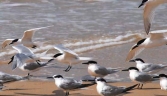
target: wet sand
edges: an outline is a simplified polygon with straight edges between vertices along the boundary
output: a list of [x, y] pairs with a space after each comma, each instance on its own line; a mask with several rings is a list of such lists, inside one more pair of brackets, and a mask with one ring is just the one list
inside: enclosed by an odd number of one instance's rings
[[[40, 96], [63, 96], [66, 94], [61, 90], [57, 89], [57, 88], [54, 83], [54, 81], [18, 81], [20, 82], [15, 82], [6, 84], [4, 85], [8, 87], [6, 87], [0, 92], [0, 96], [14, 96], [18, 95], [25, 96], [35, 96], [33, 95]], [[143, 86], [143, 89], [134, 89], [127, 94], [123, 96], [167, 96], [167, 91], [160, 90], [159, 83], [148, 83]], [[96, 85], [92, 86], [87, 88], [88, 89], [74, 91], [70, 92], [70, 96], [99, 96], [96, 90]], [[122, 83], [116, 82], [118, 83], [109, 83], [116, 86], [130, 86], [136, 83], [129, 82], [131, 83], [127, 82]]]

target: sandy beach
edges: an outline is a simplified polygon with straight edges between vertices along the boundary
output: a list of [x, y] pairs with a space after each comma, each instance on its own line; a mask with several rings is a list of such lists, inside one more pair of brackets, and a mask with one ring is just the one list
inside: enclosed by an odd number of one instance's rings
[[[61, 90], [57, 89], [57, 88], [54, 83], [54, 81], [17, 81], [19, 82], [8, 83], [10, 84], [5, 84], [6, 87], [0, 92], [0, 96], [63, 96], [66, 94]], [[160, 88], [159, 83], [149, 83], [144, 85], [143, 89], [135, 89], [131, 91], [125, 95], [123, 96], [167, 96], [167, 91], [164, 91], [160, 90]], [[70, 96], [99, 96], [96, 90], [96, 85], [89, 87], [83, 90], [79, 90], [70, 92]], [[123, 82], [125, 83], [120, 82], [122, 83], [116, 82], [118, 83], [110, 83], [111, 85], [120, 86], [130, 86], [136, 83]]]

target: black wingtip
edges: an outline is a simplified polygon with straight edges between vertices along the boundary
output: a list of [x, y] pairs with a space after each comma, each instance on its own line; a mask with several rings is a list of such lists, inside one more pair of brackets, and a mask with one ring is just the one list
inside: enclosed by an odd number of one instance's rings
[[12, 56], [11, 61], [8, 62], [9, 65], [13, 60], [14, 58], [14, 56]]
[[82, 88], [88, 87], [94, 85], [97, 83], [93, 83], [89, 84], [83, 84], [80, 86], [75, 89]]
[[123, 93], [131, 90], [137, 86], [139, 85], [137, 84], [134, 85], [129, 87], [128, 87], [121, 93]]

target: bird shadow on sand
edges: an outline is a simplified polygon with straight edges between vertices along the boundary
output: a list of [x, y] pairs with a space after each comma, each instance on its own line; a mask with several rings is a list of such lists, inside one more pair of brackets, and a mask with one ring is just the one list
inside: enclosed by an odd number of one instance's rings
[[[55, 68], [62, 69], [66, 69], [68, 67], [66, 66], [61, 66], [53, 65], [49, 65], [44, 68]], [[86, 69], [86, 68], [74, 67], [71, 68], [74, 69]]]
[[[51, 93], [55, 93], [55, 95], [53, 96], [65, 96], [65, 92], [61, 90], [55, 90]], [[96, 95], [86, 95], [79, 93], [73, 93], [71, 94], [70, 92], [70, 96], [98, 96]]]
[[161, 89], [159, 88], [143, 88], [141, 89], [138, 90], [152, 90]]
[[5, 89], [2, 91], [7, 91], [18, 90], [29, 90], [27, 89], [23, 89], [19, 88], [15, 88], [13, 89]]
[[[22, 96], [56, 96], [53, 94], [48, 95], [42, 94], [38, 94], [26, 93], [14, 93]], [[16, 96], [16, 95], [15, 94], [15, 96]], [[62, 96], [63, 96], [63, 95], [62, 94]]]

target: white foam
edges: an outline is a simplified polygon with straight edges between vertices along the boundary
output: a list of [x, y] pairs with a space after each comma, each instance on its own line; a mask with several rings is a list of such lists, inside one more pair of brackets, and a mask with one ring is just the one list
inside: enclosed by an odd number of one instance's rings
[[[129, 34], [125, 35], [119, 36], [115, 38], [101, 38], [97, 40], [81, 41], [83, 42], [79, 41], [74, 43], [73, 42], [64, 44], [63, 45], [69, 48], [69, 47], [73, 47], [72, 51], [73, 49], [76, 53], [80, 53], [89, 51], [105, 47], [114, 46], [123, 44], [135, 41], [137, 39], [141, 38], [141, 35], [139, 34]], [[48, 50], [53, 49], [54, 49], [54, 46], [56, 45], [44, 45], [38, 48], [33, 50], [34, 54], [35, 53]], [[17, 51], [12, 49], [12, 50], [7, 51], [5, 52], [1, 52], [0, 55], [1, 56], [11, 55], [17, 52]], [[52, 56], [53, 54], [53, 53], [52, 54], [48, 54], [45, 56]], [[38, 53], [40, 54], [36, 54], [40, 56], [41, 53]], [[79, 46], [81, 48], [76, 48]]]

